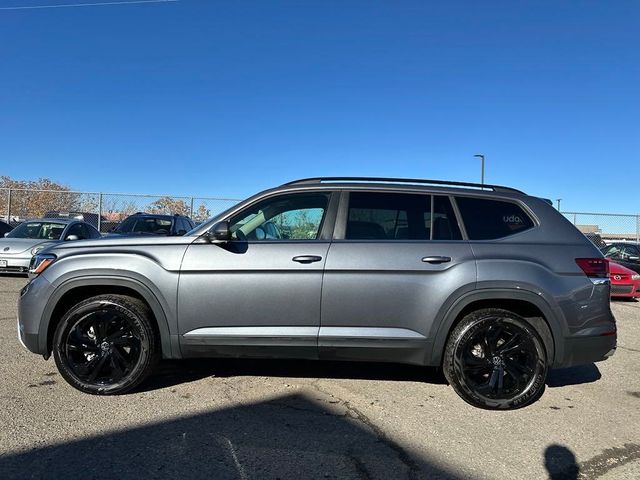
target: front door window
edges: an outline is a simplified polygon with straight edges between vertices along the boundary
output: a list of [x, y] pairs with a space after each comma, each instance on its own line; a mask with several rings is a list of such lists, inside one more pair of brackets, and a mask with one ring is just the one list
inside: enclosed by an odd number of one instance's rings
[[248, 208], [230, 219], [230, 230], [232, 234], [232, 239], [243, 241], [277, 241], [300, 240], [315, 240], [319, 238], [323, 221], [326, 213], [329, 197], [328, 193], [306, 193], [304, 194], [293, 194], [267, 199]]

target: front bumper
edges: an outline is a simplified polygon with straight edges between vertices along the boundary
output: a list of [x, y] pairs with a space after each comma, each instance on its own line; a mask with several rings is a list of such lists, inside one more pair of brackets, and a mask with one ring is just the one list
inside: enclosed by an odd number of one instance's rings
[[632, 283], [626, 284], [616, 284], [612, 283], [611, 288], [611, 296], [614, 297], [640, 298], [640, 280]]
[[30, 256], [0, 255], [0, 265], [3, 265], [5, 261], [7, 266], [0, 266], [0, 273], [27, 273], [30, 263], [32, 257]]
[[31, 352], [44, 355], [47, 354], [47, 339], [46, 324], [44, 327], [42, 321], [44, 312], [47, 302], [50, 297], [52, 285], [41, 275], [32, 280], [21, 290], [18, 302], [18, 317], [17, 321], [18, 335], [21, 343]]

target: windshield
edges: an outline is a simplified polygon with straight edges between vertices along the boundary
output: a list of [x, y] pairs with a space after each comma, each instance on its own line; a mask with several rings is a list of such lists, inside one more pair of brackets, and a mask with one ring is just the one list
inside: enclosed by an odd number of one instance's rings
[[115, 232], [122, 233], [141, 233], [163, 235], [168, 235], [171, 231], [172, 220], [168, 219], [149, 217], [129, 217], [121, 223]]
[[25, 222], [21, 224], [13, 230], [6, 236], [9, 238], [41, 239], [59, 240], [65, 228], [65, 224], [51, 222], [35, 221], [33, 222]]

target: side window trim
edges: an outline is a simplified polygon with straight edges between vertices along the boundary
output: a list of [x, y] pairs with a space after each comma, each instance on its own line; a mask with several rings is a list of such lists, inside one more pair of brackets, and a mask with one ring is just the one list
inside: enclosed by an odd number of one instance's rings
[[340, 200], [337, 212], [334, 231], [333, 236], [333, 240], [340, 240], [345, 241], [347, 220], [348, 220], [348, 209], [350, 198], [350, 191], [343, 190], [340, 194]]
[[336, 224], [336, 219], [339, 201], [340, 201], [340, 192], [334, 191], [326, 191], [330, 195], [327, 205], [327, 210], [320, 226], [320, 232], [317, 241], [330, 242], [333, 236]]
[[465, 225], [460, 211], [454, 195], [448, 195], [449, 199], [455, 214], [457, 223], [461, 233], [463, 241], [469, 241], [469, 239]]

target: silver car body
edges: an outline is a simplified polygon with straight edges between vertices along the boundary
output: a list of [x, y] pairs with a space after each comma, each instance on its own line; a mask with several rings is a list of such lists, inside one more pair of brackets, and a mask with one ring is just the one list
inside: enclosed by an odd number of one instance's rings
[[[152, 309], [160, 333], [162, 353], [166, 359], [200, 356], [279, 357], [401, 362], [422, 365], [440, 365], [447, 336], [460, 316], [476, 306], [512, 306], [525, 316], [543, 317], [550, 330], [551, 365], [557, 367], [603, 360], [615, 351], [615, 322], [609, 307], [609, 281], [589, 279], [575, 262], [575, 258], [601, 258], [600, 251], [546, 201], [516, 191], [352, 182], [327, 183], [310, 181], [284, 185], [258, 194], [215, 217], [183, 237], [145, 238], [105, 238], [100, 240], [63, 243], [47, 250], [58, 259], [23, 289], [19, 304], [19, 337], [30, 351], [49, 356], [52, 332], [63, 311], [76, 299], [108, 291], [128, 293], [143, 299]], [[498, 240], [469, 241], [457, 210], [463, 240], [399, 241], [345, 240], [345, 215], [351, 191], [412, 193], [448, 197], [469, 197], [505, 200], [522, 206], [535, 222], [533, 228]], [[203, 239], [211, 227], [264, 199], [296, 192], [325, 192], [331, 196], [322, 231], [317, 240], [210, 243]], [[291, 259], [301, 256], [320, 258], [312, 263], [299, 263]], [[451, 260], [445, 263], [428, 263], [424, 259], [443, 256]]]

